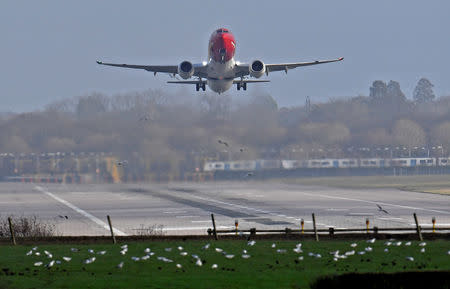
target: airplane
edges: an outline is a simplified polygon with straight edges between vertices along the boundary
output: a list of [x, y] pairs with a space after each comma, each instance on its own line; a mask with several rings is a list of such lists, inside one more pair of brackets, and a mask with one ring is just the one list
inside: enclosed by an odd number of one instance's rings
[[[235, 60], [236, 41], [232, 33], [227, 28], [219, 28], [213, 32], [210, 38], [208, 48], [208, 62], [194, 64], [187, 60], [183, 61], [178, 65], [138, 65], [107, 63], [98, 60], [97, 64], [117, 67], [137, 69], [142, 69], [151, 72], [156, 76], [157, 73], [167, 73], [175, 78], [178, 75], [185, 80], [167, 81], [167, 83], [184, 84], [190, 84], [195, 85], [197, 92], [201, 89], [205, 91], [207, 85], [213, 91], [220, 94], [231, 88], [234, 83], [238, 90], [242, 89], [246, 91], [248, 83], [255, 83], [270, 82], [269, 80], [249, 79], [249, 77], [256, 78], [261, 78], [265, 73], [268, 77], [269, 72], [282, 71], [288, 72], [288, 70], [293, 68], [342, 61], [343, 57], [337, 59], [327, 60], [318, 60], [310, 62], [302, 62], [266, 64], [261, 60], [255, 60], [250, 63], [244, 64]], [[187, 80], [193, 77], [197, 78], [193, 80]]]

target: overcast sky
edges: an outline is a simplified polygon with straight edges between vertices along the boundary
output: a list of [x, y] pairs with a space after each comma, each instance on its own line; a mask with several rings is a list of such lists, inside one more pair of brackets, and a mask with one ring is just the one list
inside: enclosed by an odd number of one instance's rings
[[368, 94], [373, 80], [397, 80], [409, 99], [417, 82], [422, 77], [427, 77], [435, 86], [436, 96], [450, 95], [450, 39], [448, 31], [450, 27], [450, 1], [383, 0], [371, 1], [354, 0], [350, 1], [174, 1], [15, 1], [3, 0], [0, 5], [0, 111], [26, 111], [39, 109], [51, 102], [96, 91], [111, 94], [150, 89], [163, 89], [171, 92], [184, 91], [195, 94], [195, 87], [182, 87], [164, 83], [170, 78], [166, 75], [156, 75], [143, 71], [100, 66], [95, 63], [97, 59], [105, 61], [136, 64], [178, 64], [184, 60], [199, 62], [206, 60], [208, 39], [213, 30], [219, 27], [229, 28], [235, 36], [237, 44], [236, 59], [244, 63], [258, 58], [267, 63], [301, 61], [345, 57], [343, 62], [290, 70], [287, 75], [283, 72], [268, 74], [272, 83], [249, 85], [247, 93], [233, 88], [228, 92], [235, 97], [250, 95], [254, 91], [270, 93], [281, 106], [302, 105], [309, 94], [313, 101]]

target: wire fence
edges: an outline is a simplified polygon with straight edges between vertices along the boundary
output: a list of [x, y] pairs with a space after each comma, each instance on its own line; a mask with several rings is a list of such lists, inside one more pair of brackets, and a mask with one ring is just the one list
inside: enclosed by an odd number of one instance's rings
[[[395, 234], [416, 235], [419, 240], [423, 240], [423, 233], [436, 236], [448, 234], [450, 231], [450, 227], [446, 226], [438, 226], [434, 217], [431, 226], [423, 226], [419, 224], [417, 216], [414, 212], [413, 216], [416, 226], [398, 226], [386, 227], [370, 226], [369, 219], [366, 219], [366, 227], [344, 228], [333, 227], [323, 228], [318, 228], [316, 222], [315, 214], [313, 212], [312, 217], [312, 228], [305, 228], [305, 221], [301, 219], [299, 227], [273, 228], [251, 228], [243, 229], [239, 228], [239, 221], [235, 219], [234, 228], [231, 226], [223, 230], [223, 226], [217, 226], [214, 214], [211, 214], [211, 226], [202, 230], [198, 230], [196, 234], [188, 234], [189, 230], [185, 231], [185, 236], [196, 237], [206, 237], [213, 238], [217, 240], [220, 236], [225, 237], [234, 236], [245, 237], [249, 239], [254, 237], [268, 234], [281, 237], [285, 236], [302, 237], [313, 237], [318, 241], [320, 236], [325, 236], [328, 238], [338, 238], [342, 235], [378, 236]], [[12, 244], [16, 244], [17, 240], [32, 239], [44, 239], [49, 240], [53, 238], [60, 240], [64, 238], [70, 239], [79, 237], [86, 238], [98, 238], [102, 239], [111, 238], [112, 242], [116, 242], [116, 237], [122, 238], [127, 237], [133, 238], [158, 237], [170, 238], [176, 236], [165, 230], [165, 225], [147, 225], [141, 224], [135, 228], [130, 229], [125, 233], [116, 227], [122, 228], [120, 220], [116, 224], [108, 214], [105, 219], [105, 223], [101, 220], [97, 220], [97, 231], [92, 232], [92, 224], [71, 224], [67, 216], [58, 216], [63, 220], [67, 221], [67, 225], [71, 227], [72, 232], [75, 229], [85, 233], [61, 234], [56, 230], [56, 226], [40, 220], [34, 216], [32, 217], [9, 217], [5, 219], [0, 219], [0, 239], [4, 241], [9, 239]]]

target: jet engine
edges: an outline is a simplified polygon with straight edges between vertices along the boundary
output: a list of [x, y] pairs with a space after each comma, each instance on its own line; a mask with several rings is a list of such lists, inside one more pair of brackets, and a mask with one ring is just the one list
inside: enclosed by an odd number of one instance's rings
[[194, 67], [192, 63], [188, 61], [184, 61], [180, 63], [178, 67], [178, 73], [183, 79], [187, 79], [191, 77], [194, 73]]
[[265, 72], [265, 65], [262, 61], [258, 60], [255, 60], [250, 64], [249, 68], [250, 76], [256, 78], [260, 78]]

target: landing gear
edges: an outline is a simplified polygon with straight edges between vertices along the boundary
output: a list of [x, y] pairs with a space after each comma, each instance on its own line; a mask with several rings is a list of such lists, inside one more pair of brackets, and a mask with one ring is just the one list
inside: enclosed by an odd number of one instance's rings
[[199, 91], [200, 89], [201, 88], [204, 92], [206, 89], [206, 82], [202, 82], [200, 78], [200, 82], [198, 83], [196, 83], [196, 91]]
[[239, 81], [237, 84], [237, 90], [240, 90], [242, 88], [245, 92], [247, 88], [247, 83], [243, 82], [240, 83]]

